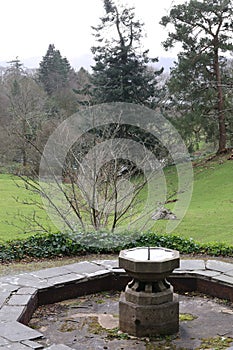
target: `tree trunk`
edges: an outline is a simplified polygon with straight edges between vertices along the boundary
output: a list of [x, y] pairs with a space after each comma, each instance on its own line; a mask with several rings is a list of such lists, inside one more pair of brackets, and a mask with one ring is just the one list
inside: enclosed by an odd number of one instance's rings
[[23, 167], [26, 167], [27, 165], [27, 149], [26, 151], [27, 146], [27, 142], [26, 138], [27, 136], [26, 131], [27, 129], [26, 120], [27, 119], [23, 118], [22, 133], [23, 133], [22, 148], [22, 159]]
[[214, 68], [217, 86], [218, 102], [217, 106], [218, 112], [219, 135], [219, 145], [218, 149], [217, 154], [219, 154], [225, 151], [226, 147], [226, 127], [225, 123], [224, 106], [224, 100], [222, 86], [221, 78], [221, 74], [219, 64], [219, 59], [218, 50], [216, 50], [215, 53]]

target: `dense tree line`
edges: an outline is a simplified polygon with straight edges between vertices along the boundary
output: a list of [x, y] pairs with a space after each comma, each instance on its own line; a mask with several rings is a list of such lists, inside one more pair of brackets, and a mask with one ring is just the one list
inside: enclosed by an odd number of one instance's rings
[[[231, 35], [233, 28], [233, 8], [231, 0], [191, 0], [181, 5], [174, 5], [167, 16], [161, 18], [161, 25], [169, 28], [169, 34], [163, 45], [167, 50], [177, 43], [182, 44], [178, 58], [167, 79], [163, 83], [162, 72], [153, 67], [158, 58], [150, 58], [148, 49], [142, 49], [143, 25], [135, 16], [134, 8], [118, 5], [112, 0], [102, 0], [105, 12], [98, 26], [92, 28], [96, 44], [91, 49], [94, 61], [91, 73], [82, 68], [76, 72], [67, 60], [54, 45], [50, 44], [37, 70], [31, 71], [25, 68], [18, 59], [11, 61], [6, 69], [1, 69], [0, 94], [0, 134], [1, 146], [0, 150], [1, 164], [16, 162], [24, 167], [38, 164], [38, 159], [33, 148], [33, 144], [41, 152], [50, 133], [61, 121], [87, 105], [108, 102], [131, 102], [148, 106], [155, 109], [159, 107], [179, 130], [191, 151], [197, 150], [203, 141], [217, 144], [219, 154], [232, 145], [232, 128], [233, 124], [232, 109], [232, 61], [227, 56], [233, 49]], [[132, 128], [123, 131], [131, 136], [136, 133]], [[148, 140], [149, 136], [145, 135], [149, 145], [157, 142], [153, 138]]]
[[[50, 44], [37, 69], [33, 71], [26, 69], [17, 58], [9, 63], [7, 68], [1, 70], [0, 91], [0, 165], [13, 167], [18, 174], [37, 175], [42, 152], [49, 136], [59, 124], [77, 111], [82, 111], [85, 119], [86, 107], [102, 103], [124, 102], [142, 105], [161, 112], [174, 124], [186, 142], [190, 152], [194, 152], [205, 143], [217, 144], [217, 153], [225, 152], [233, 143], [232, 91], [233, 63], [227, 56], [233, 49], [231, 34], [233, 29], [233, 9], [231, 0], [190, 0], [181, 5], [174, 5], [167, 16], [161, 18], [161, 25], [169, 28], [169, 34], [163, 45], [168, 50], [177, 43], [182, 44], [176, 63], [165, 80], [162, 70], [156, 70], [154, 63], [158, 62], [158, 58], [151, 58], [148, 50], [143, 48], [142, 43], [144, 32], [144, 25], [135, 16], [134, 8], [117, 5], [114, 0], [103, 0], [104, 14], [100, 19], [100, 24], [92, 28], [96, 44], [91, 49], [94, 60], [91, 73], [82, 68], [76, 72], [68, 61], [54, 45]], [[137, 216], [137, 195], [146, 185], [146, 180], [132, 162], [116, 158], [104, 163], [108, 156], [106, 150], [97, 156], [102, 159], [104, 166], [97, 172], [95, 165], [96, 157], [85, 159], [89, 149], [99, 144], [104, 140], [118, 140], [117, 149], [122, 150], [121, 137], [127, 138], [140, 143], [155, 154], [158, 159], [167, 157], [166, 151], [155, 137], [135, 126], [117, 123], [93, 129], [81, 137], [69, 150], [63, 170], [63, 180], [72, 186], [59, 186], [66, 200], [63, 214], [53, 195], [49, 196], [34, 178], [24, 177], [25, 187], [39, 193], [48, 200], [49, 204], [69, 230], [86, 229], [89, 224], [96, 230], [109, 227], [113, 232], [122, 219]], [[127, 185], [119, 187], [119, 174], [123, 165], [128, 169], [124, 175]], [[140, 180], [132, 188], [128, 186], [132, 177]], [[80, 178], [90, 179], [88, 188], [84, 188]], [[41, 229], [41, 223], [33, 217], [33, 221]], [[57, 185], [56, 175], [50, 182]], [[83, 158], [86, 162], [86, 168], [82, 162]], [[31, 219], [22, 218], [31, 223]], [[76, 171], [79, 166], [81, 172]]]

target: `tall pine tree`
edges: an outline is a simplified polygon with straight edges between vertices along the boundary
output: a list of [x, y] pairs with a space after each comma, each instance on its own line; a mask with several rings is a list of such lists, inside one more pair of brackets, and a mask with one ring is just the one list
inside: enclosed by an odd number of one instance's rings
[[93, 27], [95, 37], [98, 45], [91, 48], [94, 55], [95, 65], [92, 67], [93, 71], [92, 79], [93, 89], [93, 102], [95, 103], [119, 101], [120, 102], [128, 102], [152, 105], [156, 100], [156, 78], [162, 71], [157, 71], [148, 69], [148, 63], [157, 62], [157, 59], [150, 59], [148, 56], [148, 50], [141, 52], [141, 43], [143, 28], [143, 24], [135, 18], [134, 8], [124, 7], [117, 7], [113, 0], [104, 0], [105, 15], [101, 18], [101, 22], [97, 27]]
[[59, 50], [56, 50], [54, 45], [50, 44], [48, 48], [47, 52], [40, 63], [38, 74], [38, 79], [42, 84], [45, 90], [50, 97], [54, 93], [58, 92], [61, 88], [65, 87], [68, 81], [69, 75], [71, 71], [71, 67], [67, 59], [62, 57]]
[[233, 50], [232, 36], [233, 24], [233, 8], [231, 0], [205, 0], [201, 1], [191, 0], [183, 4], [173, 6], [168, 16], [164, 16], [161, 21], [162, 26], [173, 25], [173, 30], [170, 29], [167, 40], [163, 43], [166, 49], [171, 48], [177, 42], [182, 44], [182, 50], [178, 57], [178, 61], [171, 74], [170, 87], [172, 94], [176, 96], [180, 109], [184, 108], [189, 111], [191, 119], [196, 118], [196, 120], [207, 134], [218, 134], [218, 153], [225, 151], [227, 140], [227, 132], [226, 93], [224, 90], [224, 68], [226, 61], [223, 54]]

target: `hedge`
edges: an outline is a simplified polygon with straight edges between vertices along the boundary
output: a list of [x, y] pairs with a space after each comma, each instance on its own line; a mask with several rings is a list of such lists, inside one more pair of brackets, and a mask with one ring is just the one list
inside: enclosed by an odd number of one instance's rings
[[64, 233], [55, 233], [37, 234], [28, 238], [20, 240], [14, 240], [0, 244], [0, 262], [6, 262], [31, 258], [48, 258], [89, 254], [106, 254], [119, 253], [120, 250], [140, 246], [162, 246], [167, 248], [179, 250], [181, 254], [205, 254], [213, 256], [222, 256], [233, 257], [233, 247], [225, 244], [216, 242], [207, 244], [196, 242], [192, 239], [185, 238], [175, 235], [164, 235], [151, 232], [136, 233], [125, 232], [117, 234], [102, 232], [90, 232], [88, 233], [78, 233], [74, 234]]

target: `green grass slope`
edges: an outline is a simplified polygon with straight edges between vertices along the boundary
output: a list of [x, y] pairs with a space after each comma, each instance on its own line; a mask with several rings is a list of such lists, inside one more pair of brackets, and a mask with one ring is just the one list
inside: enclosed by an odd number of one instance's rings
[[0, 241], [9, 240], [17, 238], [24, 238], [36, 232], [34, 231], [30, 232], [26, 234], [23, 232], [30, 231], [27, 220], [24, 219], [24, 217], [32, 217], [34, 212], [36, 211], [42, 219], [42, 220], [45, 225], [48, 220], [46, 212], [39, 209], [34, 205], [27, 205], [22, 202], [32, 202], [39, 199], [40, 200], [39, 196], [29, 191], [24, 188], [23, 181], [16, 177], [10, 175], [4, 174], [0, 174]]
[[[191, 203], [185, 216], [181, 223], [172, 233], [188, 238], [192, 238], [197, 241], [204, 242], [225, 242], [233, 245], [233, 162], [224, 157], [220, 158], [217, 158], [211, 161], [204, 161], [194, 166], [194, 185]], [[157, 222], [153, 229], [156, 230], [156, 224], [158, 232], [163, 233], [165, 225], [165, 222]], [[170, 181], [172, 181], [171, 173], [170, 176]]]
[[195, 177], [193, 194], [190, 206], [184, 219], [174, 232], [186, 237], [191, 237], [199, 241], [206, 242], [215, 241], [233, 244], [233, 161], [224, 159], [224, 162], [218, 159], [214, 161], [207, 162], [202, 165], [194, 167], [194, 171]]
[[[203, 161], [194, 167], [194, 188], [190, 206], [183, 220], [177, 228], [172, 233], [188, 238], [192, 237], [194, 240], [202, 242], [223, 242], [233, 244], [233, 160], [227, 160], [226, 156], [209, 161]], [[19, 200], [32, 199], [35, 194], [30, 193], [23, 188], [17, 187], [11, 176], [2, 174], [0, 176], [0, 240], [7, 240], [21, 237], [25, 237], [17, 227], [7, 224], [6, 221], [22, 228], [25, 226], [24, 220], [20, 221], [16, 216], [18, 212], [28, 215], [32, 215], [33, 211], [38, 209], [32, 205], [28, 206], [15, 201], [16, 196]], [[173, 188], [175, 188], [176, 178], [176, 172], [174, 167], [168, 167], [165, 171], [168, 187], [172, 193]], [[164, 234], [166, 222], [161, 220], [154, 223], [153, 231]], [[45, 212], [39, 211], [42, 222], [50, 225]], [[17, 180], [19, 185], [21, 180]], [[35, 233], [32, 230], [31, 234]]]

